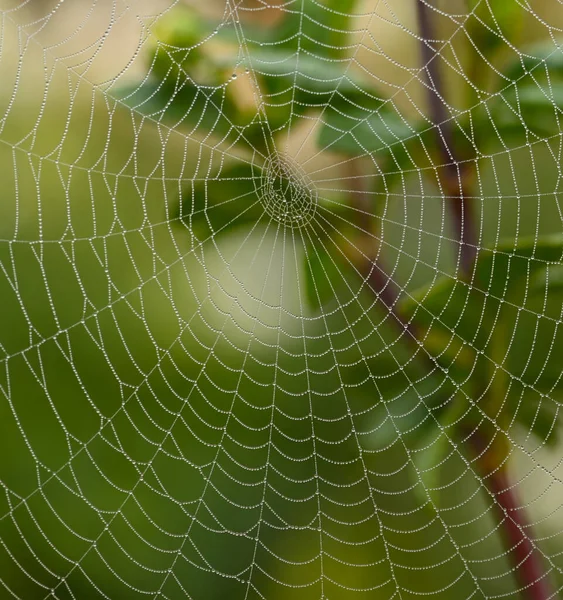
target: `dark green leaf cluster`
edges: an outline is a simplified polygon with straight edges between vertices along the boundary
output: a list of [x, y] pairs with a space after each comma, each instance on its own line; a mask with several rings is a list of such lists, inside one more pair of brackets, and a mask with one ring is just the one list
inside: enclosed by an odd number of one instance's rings
[[[212, 136], [249, 154], [248, 160], [222, 164], [219, 171], [185, 186], [180, 203], [180, 216], [202, 243], [241, 226], [250, 227], [266, 217], [260, 199], [264, 182], [260, 158], [270, 155], [273, 135], [311, 113], [319, 117], [318, 147], [351, 159], [367, 158], [375, 170], [370, 197], [379, 204], [412, 173], [423, 173], [440, 183], [448, 167], [473, 172], [484, 157], [511, 144], [524, 144], [558, 135], [563, 95], [563, 53], [551, 42], [505, 56], [501, 51], [517, 43], [527, 10], [517, 0], [470, 1], [471, 12], [462, 29], [472, 49], [473, 106], [442, 123], [432, 123], [428, 117], [407, 118], [391, 98], [385, 98], [374, 81], [351, 60], [356, 0], [307, 1], [302, 7], [289, 3], [276, 26], [257, 28], [244, 23], [246, 40], [252, 40], [242, 55], [236, 52], [208, 53], [211, 44], [238, 45], [237, 31], [219, 23], [206, 23], [189, 10], [163, 24], [150, 57], [150, 74], [144, 81], [118, 91], [120, 99], [143, 115], [196, 135]], [[558, 357], [563, 355], [561, 334], [563, 237], [552, 237], [538, 240], [510, 240], [490, 250], [479, 248], [472, 275], [436, 277], [429, 287], [403, 298], [396, 308], [402, 319], [417, 328], [418, 340], [405, 330], [400, 343], [416, 347], [411, 367], [403, 367], [397, 381], [387, 377], [380, 401], [371, 442], [385, 446], [410, 435], [432, 450], [419, 452], [422, 472], [436, 474], [444, 456], [453, 451], [449, 438], [461, 437], [462, 428], [487, 425], [494, 437], [495, 424], [507, 433], [516, 422], [550, 445], [558, 438], [559, 396], [563, 385]], [[363, 233], [356, 225], [357, 209], [346, 195], [330, 209], [321, 206], [319, 219], [311, 224], [303, 268], [306, 296], [311, 310], [323, 313], [355, 299], [354, 288], [368, 294], [366, 277], [347, 251], [351, 239]], [[243, 107], [231, 89], [238, 72], [250, 74], [260, 92], [261, 103]], [[388, 351], [362, 367], [367, 369], [366, 385], [373, 387], [373, 374], [392, 366], [394, 358]], [[451, 144], [449, 164], [444, 164], [441, 144]], [[400, 398], [399, 409], [393, 416], [386, 403]], [[371, 206], [375, 222], [381, 206]], [[548, 348], [542, 340], [552, 340]]]

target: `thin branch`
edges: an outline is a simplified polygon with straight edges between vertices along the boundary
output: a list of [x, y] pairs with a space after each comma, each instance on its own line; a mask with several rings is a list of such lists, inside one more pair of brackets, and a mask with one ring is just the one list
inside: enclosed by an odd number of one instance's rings
[[538, 551], [525, 532], [530, 530], [526, 519], [526, 512], [519, 502], [515, 489], [511, 485], [505, 468], [489, 464], [488, 455], [490, 451], [484, 438], [476, 430], [471, 433], [468, 441], [476, 456], [479, 469], [488, 489], [495, 497], [495, 507], [502, 525], [502, 529], [516, 576], [524, 594], [531, 600], [546, 600], [556, 597]]
[[[510, 558], [513, 564], [517, 579], [527, 597], [531, 600], [547, 600], [555, 596], [538, 552], [525, 532], [529, 527], [526, 521], [525, 509], [520, 506], [515, 490], [511, 486], [505, 468], [494, 465], [494, 453], [483, 435], [474, 429], [467, 436], [466, 441], [476, 455], [476, 461], [487, 488], [495, 498], [495, 505]], [[401, 330], [407, 344], [411, 345], [416, 352], [420, 351], [417, 340], [421, 339], [420, 332], [414, 323], [406, 321], [398, 308], [399, 288], [386, 273], [377, 260], [378, 252], [374, 237], [370, 234], [373, 218], [362, 185], [363, 180], [357, 162], [352, 160], [348, 164], [348, 179], [351, 188], [349, 192], [353, 206], [358, 209], [358, 227], [365, 232], [365, 239], [361, 244], [366, 247], [371, 244], [372, 248], [367, 253], [369, 259], [362, 262], [361, 269], [372, 292], [386, 307], [397, 327]], [[422, 362], [434, 370], [435, 366], [428, 355], [420, 353]]]
[[[460, 167], [451, 119], [447, 113], [443, 87], [437, 54], [430, 44], [435, 41], [430, 10], [425, 0], [415, 0], [421, 41], [421, 52], [427, 79], [429, 115], [437, 130], [437, 144], [444, 167], [440, 180], [444, 193], [452, 198], [448, 202], [459, 237], [460, 247], [460, 261], [462, 272], [468, 278], [475, 262], [477, 245], [474, 208], [466, 191], [466, 175]], [[509, 555], [513, 563], [516, 575], [526, 597], [532, 600], [546, 600], [555, 596], [539, 554], [527, 535], [526, 511], [519, 504], [516, 494], [509, 481], [505, 468], [490, 467], [494, 454], [486, 438], [474, 430], [468, 441], [476, 455], [485, 484], [495, 499], [495, 503]]]
[[415, 0], [421, 41], [421, 53], [427, 80], [428, 104], [431, 119], [436, 129], [437, 144], [444, 167], [439, 177], [445, 195], [451, 198], [448, 202], [456, 229], [456, 234], [460, 243], [460, 260], [462, 272], [467, 275], [471, 273], [476, 255], [477, 243], [477, 235], [473, 203], [465, 190], [465, 174], [459, 163], [454, 138], [451, 117], [447, 114], [444, 93], [444, 88], [436, 52], [429, 44], [434, 41], [432, 19], [428, 5], [422, 0]]

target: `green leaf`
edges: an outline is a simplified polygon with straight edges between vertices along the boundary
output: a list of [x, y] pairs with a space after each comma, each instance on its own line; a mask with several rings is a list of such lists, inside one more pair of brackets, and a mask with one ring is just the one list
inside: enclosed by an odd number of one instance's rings
[[[479, 152], [486, 153], [499, 146], [510, 147], [514, 144], [526, 142], [537, 138], [541, 139], [557, 134], [560, 128], [561, 107], [563, 107], [563, 55], [560, 49], [551, 42], [543, 42], [527, 47], [514, 54], [515, 58], [495, 68], [495, 87], [496, 94], [483, 103], [476, 104], [471, 112], [472, 126], [469, 130], [475, 142], [474, 146]], [[521, 20], [524, 14], [515, 1], [496, 3], [494, 14], [499, 14], [499, 23], [505, 22], [507, 33], [513, 29], [513, 11], [519, 11]], [[468, 33], [481, 49], [488, 44], [478, 42], [478, 33], [472, 34], [472, 27], [468, 25]], [[477, 68], [474, 77], [477, 81], [480, 72], [486, 75], [489, 71]], [[479, 7], [488, 12], [487, 1], [479, 2]], [[476, 55], [477, 66], [482, 63], [482, 57]], [[503, 39], [495, 34], [493, 38], [499, 42]], [[475, 157], [475, 152], [468, 157]]]
[[488, 103], [492, 119], [497, 127], [512, 129], [512, 133], [519, 132], [519, 137], [524, 138], [530, 134], [542, 138], [558, 133], [561, 110], [563, 106], [563, 54], [560, 48], [551, 42], [543, 42], [530, 46], [519, 52], [517, 57], [501, 68], [501, 76], [497, 78], [497, 93]]
[[202, 58], [200, 46], [207, 36], [205, 30], [212, 31], [209, 25], [205, 23], [198, 12], [184, 5], [179, 5], [158, 20], [152, 30], [153, 35], [149, 40], [150, 46], [149, 53], [151, 69], [156, 78], [160, 80], [166, 77], [172, 68], [176, 75], [181, 71], [187, 72]]
[[517, 39], [522, 29], [524, 22], [525, 9], [518, 0], [470, 0], [469, 7], [472, 15], [465, 26], [468, 36], [483, 55], [488, 57], [498, 49], [504, 47]]
[[[437, 428], [438, 415], [447, 408], [455, 393], [455, 388], [439, 373], [427, 374], [417, 379], [413, 368], [396, 370], [399, 368], [391, 353], [386, 352], [378, 359], [378, 363], [383, 360], [384, 368], [389, 369], [392, 375], [380, 379], [378, 388], [382, 396], [377, 404], [370, 411], [370, 418], [364, 421], [369, 433], [365, 434], [365, 446], [381, 450], [386, 449], [400, 440], [408, 448], [416, 448], [429, 433]], [[371, 375], [375, 376], [382, 367], [378, 364], [373, 364], [370, 368]], [[371, 380], [368, 385], [373, 389]]]
[[291, 117], [300, 116], [314, 108], [329, 106], [338, 108], [342, 113], [363, 107], [367, 110], [374, 110], [383, 103], [371, 87], [371, 82], [366, 79], [349, 67], [349, 61], [336, 62], [331, 59], [304, 51], [291, 50], [276, 46], [271, 48], [261, 48], [253, 51], [250, 56], [241, 62], [235, 54], [225, 54], [217, 63], [221, 69], [229, 69], [240, 66], [250, 69], [257, 78], [263, 95], [268, 96], [266, 109], [271, 127], [276, 128], [284, 124]]
[[546, 83], [541, 86], [533, 82], [510, 86], [495, 98], [491, 105], [491, 114], [486, 120], [492, 120], [499, 131], [505, 137], [517, 132], [522, 140], [530, 135], [542, 138], [558, 133], [563, 104], [563, 82]]
[[[406, 319], [412, 319], [430, 342], [437, 334], [444, 348], [441, 362], [448, 357], [452, 362], [448, 367], [454, 366], [469, 376], [474, 366], [467, 357], [468, 353], [482, 351], [489, 357], [493, 339], [492, 332], [499, 327], [499, 319], [504, 319], [508, 325], [515, 323], [517, 306], [526, 306], [526, 299], [535, 274], [545, 269], [547, 263], [560, 263], [563, 256], [563, 236], [555, 235], [519, 240], [510, 240], [500, 244], [494, 249], [480, 251], [474, 269], [473, 283], [451, 276], [441, 277], [425, 288], [414, 293], [400, 302], [400, 310]], [[464, 351], [464, 359], [460, 360], [460, 344]], [[451, 340], [451, 349], [447, 349], [447, 340]], [[432, 353], [432, 345], [427, 348]]]
[[[299, 117], [315, 108], [333, 107], [343, 113], [360, 108], [373, 111], [381, 105], [382, 101], [371, 87], [371, 82], [351, 68], [347, 60], [338, 61], [304, 51], [299, 51], [281, 46], [254, 49], [248, 57], [241, 59], [237, 53], [225, 53], [214, 58], [213, 67], [221, 72], [230, 72], [234, 69], [247, 68], [256, 78], [260, 88], [260, 95], [269, 98], [263, 107], [266, 112], [269, 128], [274, 131], [283, 127], [292, 119]], [[240, 119], [236, 114], [231, 114], [230, 120], [237, 123]]]
[[[294, 84], [297, 89], [302, 88], [306, 91], [321, 94], [326, 94], [335, 92], [343, 95], [357, 93], [368, 94], [359, 87], [363, 84], [367, 88], [368, 82], [358, 75], [349, 66], [348, 61], [336, 62], [315, 54], [277, 49], [262, 49], [252, 52], [251, 56], [242, 63], [246, 66], [253, 69], [255, 73], [267, 80], [272, 91], [280, 91], [280, 86], [274, 86], [275, 80], [281, 78], [283, 87]], [[325, 100], [317, 100], [316, 104], [322, 104]], [[379, 105], [382, 99], [377, 99]]]
[[117, 89], [112, 94], [120, 103], [133, 109], [136, 113], [164, 123], [173, 128], [180, 127], [187, 131], [187, 135], [211, 133], [225, 141], [250, 150], [263, 149], [265, 142], [264, 133], [265, 125], [259, 115], [242, 115], [224, 86], [214, 87], [200, 87], [184, 77], [183, 82], [178, 81], [172, 82], [170, 78], [159, 82], [149, 77], [145, 82], [137, 83]]
[[548, 266], [544, 269], [538, 271], [531, 281], [531, 293], [544, 295], [546, 293], [550, 294], [563, 292], [563, 265], [558, 264]]
[[[166, 11], [151, 29], [151, 36], [148, 40], [149, 48], [149, 63], [151, 67], [151, 73], [156, 79], [161, 80], [169, 76], [171, 71], [176, 78], [180, 73], [192, 75], [196, 72], [200, 77], [199, 84], [220, 85], [225, 74], [219, 72], [209, 56], [208, 45], [216, 42], [240, 46], [240, 35], [231, 18], [224, 21], [207, 19], [200, 12], [184, 4], [177, 4], [173, 9]], [[259, 37], [261, 32], [248, 23], [245, 23], [244, 30], [247, 37]]]
[[551, 398], [543, 396], [538, 393], [530, 391], [526, 391], [523, 395], [518, 397], [518, 403], [515, 408], [517, 421], [523, 427], [526, 432], [530, 432], [534, 435], [542, 442], [551, 447], [556, 446], [561, 437], [561, 402]]
[[[481, 251], [475, 272], [480, 289], [488, 291], [491, 296], [504, 297], [509, 293], [513, 302], [520, 303], [528, 287], [529, 279], [542, 270], [550, 263], [554, 265], [561, 263], [563, 258], [563, 235], [555, 234], [536, 237], [529, 237], [518, 240], [507, 240], [501, 243], [493, 249]], [[521, 292], [515, 296], [517, 289]]]
[[331, 254], [323, 247], [317, 244], [313, 245], [309, 244], [304, 257], [305, 288], [306, 298], [309, 306], [312, 310], [319, 311], [329, 303], [337, 298], [336, 292], [342, 285], [345, 281], [345, 274], [352, 265], [345, 265], [343, 257], [338, 259], [337, 252]]
[[376, 111], [354, 107], [344, 112], [334, 108], [325, 111], [318, 137], [319, 146], [329, 151], [343, 153], [350, 156], [368, 156], [374, 159], [380, 171], [380, 177], [375, 178], [374, 185], [378, 193], [386, 193], [409, 173], [431, 166], [429, 153], [436, 139], [436, 130], [425, 125], [409, 123], [387, 103]]
[[[520, 80], [525, 77], [527, 81], [532, 81], [532, 76], [536, 82], [545, 77], [548, 72], [551, 78], [555, 76], [559, 77], [563, 76], [563, 53], [561, 47], [556, 45], [550, 41], [543, 41], [539, 43], [529, 46], [523, 50], [519, 51], [517, 58], [509, 63], [502, 72], [506, 81], [515, 81]], [[504, 87], [505, 84], [501, 80], [500, 84]]]
[[[433, 347], [435, 338], [440, 340], [439, 353], [454, 358], [456, 354], [457, 342], [461, 341], [466, 351], [471, 352], [476, 348], [482, 347], [489, 332], [481, 326], [481, 316], [486, 308], [486, 296], [480, 289], [476, 289], [465, 282], [452, 277], [445, 276], [438, 279], [431, 285], [411, 294], [400, 303], [400, 309], [405, 318], [413, 320], [416, 325], [424, 331], [423, 337], [427, 339], [429, 343], [428, 349], [436, 351]], [[448, 350], [448, 344], [454, 344], [451, 351]]]
[[[151, 53], [151, 72], [160, 93], [153, 98], [152, 90], [147, 90], [152, 100], [149, 106], [142, 97], [144, 109], [140, 108], [137, 97], [131, 99], [142, 112], [150, 111], [151, 116], [166, 108], [166, 118], [179, 118], [182, 123], [193, 122], [208, 130], [212, 128], [228, 131], [227, 123], [248, 125], [248, 115], [238, 115], [236, 106], [225, 92], [226, 75], [241, 67], [251, 69], [258, 79], [262, 94], [270, 98], [265, 107], [270, 128], [276, 130], [284, 127], [290, 118], [301, 116], [312, 108], [329, 105], [339, 107], [343, 112], [359, 106], [373, 110], [382, 103], [370, 90], [372, 84], [351, 68], [349, 61], [336, 46], [346, 43], [348, 30], [339, 31], [352, 17], [340, 11], [352, 10], [356, 0], [328, 1], [324, 3], [306, 3], [305, 11], [286, 9], [288, 14], [283, 26], [273, 31], [276, 35], [251, 52], [250, 57], [242, 59], [236, 51], [210, 55], [204, 52], [201, 42], [213, 38], [212, 31], [191, 9], [173, 11], [157, 28], [158, 41]], [[192, 100], [183, 88], [192, 88], [192, 96], [199, 89], [204, 97], [221, 89], [223, 103], [216, 101], [223, 123], [215, 123], [216, 119], [206, 118], [204, 123], [200, 123], [203, 112], [191, 104]], [[307, 24], [322, 31], [322, 35], [316, 39], [313, 31], [308, 32]], [[260, 135], [247, 134], [253, 141], [260, 142]], [[226, 29], [220, 26], [217, 33]], [[239, 123], [244, 116], [246, 123]], [[251, 120], [259, 118], [256, 113]], [[205, 36], [206, 28], [211, 31]]]
[[350, 44], [350, 36], [355, 22], [360, 26], [361, 21], [353, 16], [356, 12], [357, 0], [314, 0], [300, 5], [287, 4], [287, 14], [272, 41], [287, 48], [295, 49], [300, 48], [328, 58], [336, 59], [345, 57], [349, 50]]
[[[515, 302], [514, 294], [519, 288], [524, 293], [527, 288], [526, 283], [528, 279], [544, 269], [550, 263], [556, 265], [563, 260], [563, 235], [556, 234], [544, 236], [502, 241], [494, 248], [480, 250], [474, 269], [474, 283], [452, 276], [445, 276], [438, 279], [428, 287], [415, 293], [402, 304], [406, 315], [416, 314], [423, 323], [435, 320], [438, 313], [453, 308], [456, 314], [461, 315], [464, 302], [460, 305], [457, 289], [461, 291], [462, 298], [472, 293], [493, 299], [505, 299], [509, 297]], [[472, 306], [481, 314], [481, 306]], [[471, 309], [468, 314], [476, 311]], [[517, 298], [522, 298], [522, 292]]]
[[[333, 106], [324, 113], [318, 139], [319, 145], [325, 149], [353, 156], [369, 156], [373, 158], [381, 170], [382, 177], [378, 177], [375, 184], [386, 190], [410, 173], [420, 173], [421, 170], [431, 174], [435, 173], [437, 164], [443, 164], [442, 149], [443, 139], [438, 129], [427, 122], [409, 122], [396, 110], [392, 103], [383, 104], [376, 110], [355, 107], [344, 112]], [[482, 151], [484, 146], [483, 140], [491, 134], [490, 118], [482, 107], [465, 117], [463, 121], [451, 120], [448, 125], [457, 156], [472, 159], [476, 154], [478, 149]]]
[[[362, 155], [374, 153], [389, 153], [392, 157], [394, 152], [401, 153], [405, 151], [404, 141], [410, 138], [417, 138], [418, 134], [415, 128], [389, 108], [383, 108], [372, 114], [356, 110], [348, 114], [343, 114], [333, 111], [326, 115], [319, 137], [319, 143], [323, 148], [352, 155]], [[394, 143], [395, 148], [388, 148]]]
[[[332, 107], [323, 114], [323, 123], [317, 140], [321, 147], [352, 156], [371, 155], [377, 161], [389, 186], [409, 172], [432, 171], [437, 163], [441, 164], [444, 160], [437, 155], [437, 145], [443, 143], [437, 128], [426, 122], [410, 123], [398, 113], [390, 102], [373, 110], [354, 107], [344, 112]], [[523, 92], [523, 106], [527, 113], [523, 115], [514, 98], [514, 93], [506, 98], [500, 95], [491, 103], [474, 107], [462, 120], [452, 119], [448, 123], [457, 157], [473, 160], [478, 153], [486, 153], [496, 146], [509, 143], [516, 139], [525, 139], [533, 127], [543, 135], [554, 131], [553, 113], [534, 110], [532, 92], [526, 88]], [[543, 102], [553, 108], [554, 104], [549, 104], [550, 99], [560, 101], [560, 89], [554, 89], [552, 97], [543, 96]]]
[[[563, 308], [563, 295], [553, 293], [547, 295], [539, 293], [538, 281], [549, 279], [549, 271], [561, 276], [561, 260], [563, 256], [563, 235], [505, 242], [493, 250], [481, 251], [476, 262], [473, 283], [454, 278], [445, 277], [400, 303], [405, 318], [412, 318], [419, 328], [426, 348], [448, 371], [449, 376], [467, 386], [469, 397], [482, 398], [479, 404], [465, 420], [471, 421], [485, 413], [505, 429], [513, 416], [542, 440], [555, 441], [557, 433], [552, 433], [553, 439], [547, 437], [555, 418], [553, 394], [563, 391], [560, 358], [563, 353], [563, 334], [559, 324]], [[548, 396], [541, 401], [539, 392]], [[527, 401], [519, 402], [523, 393]]]
[[523, 384], [529, 392], [535, 391], [546, 394], [551, 397], [563, 391], [563, 376], [561, 366], [561, 357], [563, 353], [563, 328], [560, 323], [563, 312], [563, 295], [560, 291], [546, 289], [540, 290], [534, 282], [538, 278], [532, 275], [527, 298], [516, 305], [505, 303], [500, 314], [506, 331], [507, 358], [504, 366], [510, 375], [511, 385], [516, 389], [510, 393], [519, 393]]
[[261, 170], [252, 164], [237, 162], [222, 168], [219, 172], [204, 180], [198, 180], [187, 184], [183, 191], [182, 197], [180, 218], [193, 230], [200, 239], [206, 239], [212, 235], [216, 237], [230, 232], [237, 227], [253, 225], [264, 216], [264, 212], [259, 196]]
[[136, 113], [147, 116], [159, 121], [166, 121], [171, 127], [183, 126], [187, 127], [191, 126], [193, 131], [200, 129], [224, 134], [232, 129], [232, 125], [227, 115], [234, 110], [230, 101], [225, 97], [224, 88], [201, 88], [187, 80], [173, 83], [169, 80], [159, 82], [152, 79], [148, 79], [144, 82], [117, 89], [112, 95], [123, 104], [133, 109]]
[[504, 98], [514, 105], [518, 104], [520, 107], [536, 110], [563, 106], [563, 82], [554, 82], [553, 84], [541, 87], [531, 84], [517, 88], [511, 88], [511, 94], [504, 94]]

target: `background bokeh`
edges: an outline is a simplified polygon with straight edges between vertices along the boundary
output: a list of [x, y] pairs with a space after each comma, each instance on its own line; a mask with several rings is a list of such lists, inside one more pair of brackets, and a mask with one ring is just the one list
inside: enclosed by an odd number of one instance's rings
[[[408, 446], [395, 445], [372, 456], [372, 498], [379, 515], [357, 528], [338, 527], [338, 522], [365, 520], [370, 508], [355, 502], [366, 494], [356, 486], [360, 472], [331, 468], [330, 459], [344, 461], [345, 444], [322, 448], [327, 462], [314, 468], [334, 479], [330, 508], [335, 539], [325, 538], [326, 564], [319, 565], [319, 537], [310, 498], [315, 494], [307, 448], [279, 435], [274, 442], [280, 456], [269, 455], [272, 394], [295, 439], [306, 439], [312, 427], [306, 416], [316, 414], [318, 437], [340, 440], [349, 435], [345, 404], [358, 412], [374, 403], [360, 388], [338, 395], [333, 344], [349, 351], [340, 355], [341, 364], [353, 363], [359, 350], [374, 355], [397, 337], [377, 305], [367, 315], [357, 306], [354, 327], [335, 311], [327, 324], [313, 318], [304, 301], [303, 246], [266, 228], [239, 229], [202, 248], [178, 215], [182, 177], [205, 177], [217, 153], [200, 132], [187, 136], [182, 128], [144, 119], [112, 96], [114, 91], [145, 76], [151, 33], [171, 3], [163, 0], [140, 2], [0, 2], [0, 429], [0, 598], [61, 598], [153, 598], [178, 544], [196, 569], [177, 565], [161, 592], [166, 598], [244, 598], [246, 585], [234, 577], [254, 555], [256, 586], [266, 598], [320, 598], [319, 568], [327, 575], [326, 597], [390, 597], [394, 579], [402, 587], [404, 599], [431, 592], [438, 598], [469, 597], [475, 588], [467, 564], [487, 596], [516, 597], [514, 580], [485, 498], [467, 468], [454, 456], [441, 475], [452, 509], [437, 516], [422, 508], [405, 467]], [[500, 238], [561, 232], [559, 138], [550, 143], [514, 148], [483, 162], [480, 171], [481, 245], [494, 246]], [[439, 190], [420, 181], [414, 172], [406, 189], [388, 197], [383, 237], [387, 242], [384, 260], [396, 281], [413, 290], [431, 281], [437, 271], [455, 273], [455, 256]], [[511, 454], [510, 468], [540, 545], [561, 569], [563, 552], [560, 479], [562, 447], [545, 448], [516, 428], [511, 433], [522, 447]], [[405, 112], [425, 103], [421, 82], [412, 75], [420, 63], [413, 5], [394, 1], [379, 4], [369, 26], [380, 52], [365, 52], [362, 59], [367, 70], [379, 73]], [[527, 17], [523, 43], [545, 39], [563, 26], [563, 7], [547, 0], [529, 2], [538, 18]], [[244, 531], [256, 519], [264, 492], [262, 464], [271, 464], [268, 518], [281, 526], [262, 530], [263, 545], [217, 530]], [[338, 177], [339, 156], [326, 151], [306, 164], [312, 176], [325, 168]], [[302, 160], [319, 152], [305, 125], [288, 140], [291, 148], [308, 139]], [[204, 489], [209, 466], [223, 445], [233, 459], [216, 467], [212, 488]], [[224, 12], [225, 2], [188, 3], [211, 18]], [[351, 340], [376, 323], [382, 337], [355, 344]], [[401, 382], [379, 387], [383, 397], [397, 398]], [[436, 24], [443, 40], [454, 30], [451, 18]], [[286, 515], [287, 497], [304, 502], [296, 514]], [[337, 535], [346, 539], [351, 567], [343, 562]], [[281, 465], [292, 464], [293, 482], [275, 473]], [[312, 531], [291, 529], [281, 523], [312, 522]], [[310, 388], [327, 391], [305, 404], [303, 394]], [[443, 10], [454, 16], [463, 2], [443, 2]], [[446, 79], [454, 97], [459, 84], [453, 76]], [[153, 470], [144, 468], [159, 447]], [[194, 526], [187, 515], [198, 505]], [[357, 12], [374, 12], [371, 1]], [[225, 422], [233, 437], [224, 438]], [[321, 335], [327, 325], [334, 335]]]

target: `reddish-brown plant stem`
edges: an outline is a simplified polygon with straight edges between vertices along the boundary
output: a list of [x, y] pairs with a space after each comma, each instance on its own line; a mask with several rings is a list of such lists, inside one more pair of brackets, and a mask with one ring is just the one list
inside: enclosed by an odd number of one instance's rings
[[[478, 469], [488, 490], [495, 499], [495, 509], [498, 514], [505, 543], [519, 583], [528, 600], [546, 600], [555, 597], [539, 553], [526, 533], [529, 529], [524, 508], [520, 506], [516, 493], [511, 485], [505, 467], [494, 466], [495, 457], [487, 438], [473, 430], [467, 441], [476, 455]], [[437, 128], [438, 142], [444, 164], [440, 179], [457, 228], [461, 249], [460, 261], [462, 272], [469, 276], [476, 257], [476, 232], [470, 199], [464, 187], [463, 173], [454, 155], [454, 141], [441, 93], [442, 87], [438, 68], [433, 51], [427, 44], [427, 40], [432, 40], [431, 25], [428, 8], [421, 0], [417, 0], [417, 5], [420, 29], [423, 40], [422, 52], [429, 83], [429, 101], [431, 117]], [[414, 324], [406, 321], [397, 306], [399, 291], [378, 260], [377, 243], [372, 251], [367, 253], [368, 260], [363, 259], [361, 268], [371, 290], [387, 308], [397, 326], [404, 331], [404, 338], [418, 349], [420, 333]], [[348, 168], [351, 201], [358, 212], [358, 224], [366, 241], [374, 243], [375, 238], [372, 234], [372, 211], [361, 184], [361, 173], [357, 169], [358, 165], [352, 159]]]
[[[484, 436], [476, 430], [465, 432], [467, 443], [472, 449], [476, 457], [477, 469], [485, 484], [495, 500], [495, 508], [500, 522], [505, 543], [519, 584], [528, 600], [547, 600], [554, 597], [549, 580], [542, 563], [541, 557], [525, 531], [530, 528], [526, 522], [525, 510], [521, 507], [514, 489], [511, 485], [505, 467], [495, 464], [495, 452]], [[397, 303], [399, 295], [398, 287], [387, 274], [377, 259], [378, 253], [376, 239], [372, 232], [372, 211], [362, 184], [361, 171], [353, 160], [348, 163], [349, 192], [353, 206], [357, 211], [357, 224], [361, 231], [365, 241], [360, 243], [368, 260], [363, 257], [361, 269], [372, 292], [383, 304], [389, 312], [396, 326], [403, 330], [405, 341], [419, 352], [418, 341], [421, 335], [416, 325], [405, 320], [398, 309]], [[421, 361], [427, 364], [432, 370], [436, 367], [428, 355], [421, 353]]]
[[[429, 111], [431, 120], [436, 128], [436, 140], [443, 165], [440, 180], [457, 232], [460, 249], [460, 263], [462, 274], [469, 277], [475, 262], [477, 245], [474, 209], [466, 189], [466, 177], [457, 155], [452, 121], [447, 113], [444, 95], [444, 89], [436, 53], [430, 45], [434, 39], [432, 17], [426, 0], [416, 0], [418, 22], [421, 39], [421, 51], [427, 82]], [[511, 486], [505, 468], [489, 468], [494, 462], [494, 453], [483, 436], [474, 431], [468, 441], [479, 458], [477, 462], [487, 488], [494, 497], [507, 549], [515, 568], [516, 576], [527, 598], [531, 600], [546, 600], [554, 596], [539, 553], [526, 534], [526, 522], [525, 511], [519, 504], [514, 490]]]
[[431, 15], [428, 7], [424, 0], [416, 0], [417, 13], [421, 43], [421, 51], [426, 79], [428, 106], [431, 121], [436, 129], [436, 143], [442, 164], [439, 177], [443, 192], [452, 215], [457, 237], [460, 244], [460, 260], [462, 273], [470, 275], [475, 259], [477, 247], [476, 241], [477, 235], [474, 219], [474, 209], [470, 196], [465, 189], [465, 171], [456, 151], [451, 117], [447, 114], [442, 82], [437, 55], [430, 45], [434, 38]]
[[476, 463], [485, 484], [495, 499], [495, 509], [502, 526], [503, 537], [515, 570], [516, 577], [524, 595], [532, 600], [545, 600], [556, 597], [552, 588], [541, 557], [526, 533], [529, 528], [526, 518], [525, 509], [521, 506], [516, 491], [511, 485], [504, 465], [495, 465], [488, 456], [491, 452], [484, 437], [475, 430], [470, 433], [467, 441], [476, 456]]

